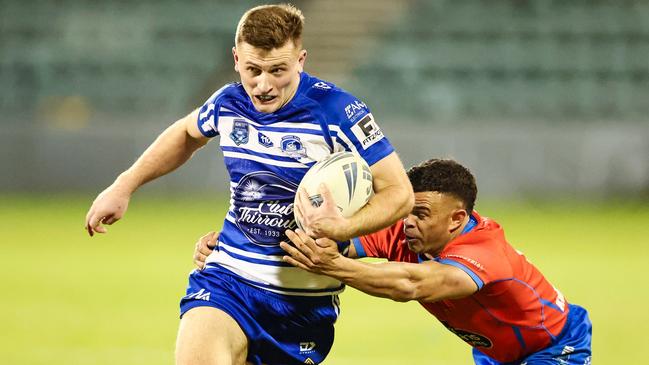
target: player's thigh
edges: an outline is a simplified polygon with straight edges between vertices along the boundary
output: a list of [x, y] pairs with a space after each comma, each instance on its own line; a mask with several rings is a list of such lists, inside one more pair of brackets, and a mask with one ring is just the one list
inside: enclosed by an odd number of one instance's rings
[[180, 322], [176, 347], [176, 365], [241, 365], [246, 363], [248, 341], [246, 336], [236, 321], [227, 313], [217, 308], [205, 306], [192, 308], [184, 314]]

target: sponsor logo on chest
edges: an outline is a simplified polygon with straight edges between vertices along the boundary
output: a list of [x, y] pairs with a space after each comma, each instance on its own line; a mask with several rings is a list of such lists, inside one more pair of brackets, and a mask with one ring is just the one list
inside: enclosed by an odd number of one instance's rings
[[493, 342], [490, 339], [483, 335], [476, 333], [451, 327], [447, 322], [441, 322], [449, 330], [463, 340], [472, 346], [475, 347], [491, 348], [493, 346]]
[[234, 212], [236, 219], [236, 224], [242, 233], [253, 243], [264, 246], [276, 246], [279, 241], [286, 240], [284, 233], [287, 229], [294, 229], [296, 225], [293, 214], [293, 202], [297, 185], [271, 172], [254, 172], [244, 175], [233, 192], [234, 206]]
[[272, 142], [271, 138], [261, 132], [258, 132], [258, 140], [259, 144], [265, 147], [269, 148], [274, 146], [273, 142]]

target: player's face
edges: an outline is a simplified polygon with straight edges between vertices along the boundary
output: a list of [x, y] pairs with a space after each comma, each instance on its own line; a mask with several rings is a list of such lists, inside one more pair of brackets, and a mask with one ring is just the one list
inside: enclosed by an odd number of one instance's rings
[[245, 42], [239, 43], [233, 50], [235, 69], [240, 75], [241, 82], [247, 94], [250, 98], [254, 106], [259, 112], [268, 113], [275, 112], [291, 100], [297, 90], [306, 57], [306, 50], [302, 50], [296, 47], [290, 40], [284, 46], [267, 51], [253, 46]]
[[406, 236], [406, 242], [410, 250], [418, 254], [426, 253], [435, 256], [443, 249], [445, 245], [457, 235], [457, 232], [466, 217], [466, 211], [463, 210], [462, 203], [452, 196], [436, 192], [420, 192], [415, 194], [415, 204], [412, 211], [405, 220], [404, 229]]

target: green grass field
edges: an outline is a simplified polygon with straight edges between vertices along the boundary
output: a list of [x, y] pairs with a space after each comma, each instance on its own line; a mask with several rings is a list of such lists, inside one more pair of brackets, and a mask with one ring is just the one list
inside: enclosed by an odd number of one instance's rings
[[[0, 293], [0, 325], [3, 339], [0, 343], [0, 363], [10, 365], [95, 364], [110, 365], [173, 364], [173, 351], [178, 319], [178, 301], [184, 291], [187, 273], [192, 269], [191, 255], [196, 238], [208, 229], [218, 229], [227, 201], [210, 197], [209, 203], [197, 197], [189, 199], [136, 196], [125, 219], [110, 228], [107, 235], [89, 238], [83, 230], [84, 216], [93, 196], [0, 196]], [[647, 285], [641, 268], [649, 262], [649, 203], [611, 203], [537, 202], [477, 202], [481, 213], [495, 218], [505, 226], [509, 241], [528, 256], [566, 296], [569, 301], [580, 304], [589, 309], [594, 326], [594, 361], [598, 364], [639, 364], [647, 362], [641, 354], [649, 324]], [[342, 310], [337, 327], [336, 342], [326, 364], [471, 364], [469, 347], [447, 331], [415, 303], [397, 303], [367, 296], [352, 289], [341, 294]]]

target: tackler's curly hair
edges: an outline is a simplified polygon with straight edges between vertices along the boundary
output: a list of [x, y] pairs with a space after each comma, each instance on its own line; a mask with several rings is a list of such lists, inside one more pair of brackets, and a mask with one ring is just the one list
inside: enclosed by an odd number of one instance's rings
[[415, 193], [429, 191], [450, 194], [463, 202], [468, 214], [472, 213], [475, 203], [477, 195], [477, 188], [475, 178], [468, 168], [451, 159], [431, 159], [410, 168], [407, 173]]

